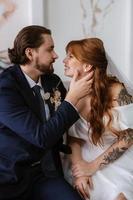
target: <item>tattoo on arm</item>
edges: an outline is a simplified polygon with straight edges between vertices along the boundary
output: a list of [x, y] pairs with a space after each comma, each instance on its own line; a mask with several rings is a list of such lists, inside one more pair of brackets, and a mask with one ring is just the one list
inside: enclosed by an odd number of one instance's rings
[[[108, 153], [104, 155], [103, 162], [101, 162], [100, 166], [100, 170], [101, 169], [107, 165], [114, 162], [116, 160], [121, 157], [124, 153], [129, 147], [130, 146], [126, 147], [120, 147], [116, 146], [118, 147], [111, 149], [113, 150]], [[133, 129], [129, 128], [121, 132], [120, 139], [119, 137], [119, 142], [122, 141], [123, 141], [126, 143], [124, 144], [131, 145], [133, 144]]]
[[119, 94], [117, 101], [120, 106], [127, 105], [131, 103], [133, 103], [133, 98], [128, 92], [126, 89], [127, 88], [122, 88], [122, 89]]
[[129, 128], [127, 129], [121, 132], [123, 133], [121, 134], [119, 140], [124, 140], [125, 142], [125, 143], [129, 144], [133, 142], [133, 129]]
[[113, 162], [123, 155], [124, 153], [127, 149], [127, 148], [122, 147], [124, 148], [119, 148], [117, 147], [115, 148], [110, 152], [106, 155], [104, 157], [103, 161], [100, 165], [100, 169], [101, 169], [107, 165]]

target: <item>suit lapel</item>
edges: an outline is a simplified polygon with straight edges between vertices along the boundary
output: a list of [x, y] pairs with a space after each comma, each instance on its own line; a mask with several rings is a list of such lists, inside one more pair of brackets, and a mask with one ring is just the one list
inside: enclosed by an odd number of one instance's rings
[[32, 110], [41, 121], [43, 121], [43, 118], [42, 120], [40, 110], [34, 96], [33, 92], [28, 83], [24, 75], [21, 70], [20, 66], [18, 65], [16, 65], [12, 68], [11, 73], [13, 77], [16, 81], [16, 86], [20, 92], [23, 96], [26, 102]]

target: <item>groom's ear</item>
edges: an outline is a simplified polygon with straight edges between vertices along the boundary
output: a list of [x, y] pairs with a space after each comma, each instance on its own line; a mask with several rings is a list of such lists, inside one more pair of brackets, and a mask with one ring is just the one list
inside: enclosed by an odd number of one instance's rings
[[33, 50], [30, 48], [26, 48], [25, 51], [25, 53], [27, 57], [30, 61], [32, 61], [33, 55]]
[[90, 70], [94, 67], [93, 66], [89, 64], [86, 64], [83, 66], [84, 72], [87, 72], [92, 71]]

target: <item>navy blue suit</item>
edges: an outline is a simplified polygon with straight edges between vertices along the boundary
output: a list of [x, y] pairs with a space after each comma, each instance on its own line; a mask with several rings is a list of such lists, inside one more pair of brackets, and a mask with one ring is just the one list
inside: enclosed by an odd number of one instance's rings
[[[54, 107], [48, 99], [48, 101], [51, 117], [48, 122], [44, 123], [39, 108], [32, 90], [29, 85], [21, 69], [17, 64], [5, 70], [0, 76], [0, 199], [13, 199], [11, 200], [31, 199], [28, 195], [33, 194], [31, 198], [36, 200], [43, 199], [52, 200], [54, 196], [46, 196], [50, 193], [57, 196], [61, 190], [62, 195], [56, 198], [60, 200], [80, 199], [76, 193], [72, 191], [71, 187], [66, 183], [64, 181], [62, 177], [62, 170], [59, 155], [59, 151], [65, 149], [62, 143], [62, 135], [79, 117], [75, 109], [68, 102], [64, 101], [59, 107], [57, 112], [54, 111]], [[53, 74], [51, 75], [44, 75], [40, 78], [45, 92], [52, 92], [60, 80], [58, 76]], [[58, 87], [62, 96], [62, 100], [65, 98], [66, 91], [61, 81]], [[37, 194], [41, 196], [36, 196]]]

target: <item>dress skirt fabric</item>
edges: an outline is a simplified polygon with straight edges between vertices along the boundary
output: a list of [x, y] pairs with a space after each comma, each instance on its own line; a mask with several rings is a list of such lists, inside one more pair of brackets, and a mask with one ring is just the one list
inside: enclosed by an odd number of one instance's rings
[[[91, 200], [115, 200], [116, 197], [121, 193], [123, 193], [128, 200], [133, 200], [133, 146], [131, 146], [121, 157], [112, 163], [108, 165], [102, 169], [96, 172], [92, 177], [94, 188], [91, 192], [90, 199]], [[83, 159], [89, 162], [93, 160], [103, 153], [104, 152], [116, 141], [117, 141], [117, 137], [114, 134], [107, 130], [103, 135], [103, 146], [97, 146], [93, 145], [91, 141], [89, 139], [89, 135], [91, 135], [91, 129], [89, 134], [88, 131], [89, 125], [87, 121], [81, 117], [70, 129], [69, 131], [69, 135], [84, 140], [84, 143], [82, 147], [82, 155]], [[124, 130], [128, 128], [133, 128], [133, 104], [113, 108], [113, 126], [118, 129], [120, 130]], [[65, 175], [65, 176], [68, 181], [68, 182], [72, 183], [72, 177], [70, 168], [69, 163], [69, 162], [66, 158], [65, 163], [64, 171]], [[106, 124], [106, 117], [103, 119]]]

